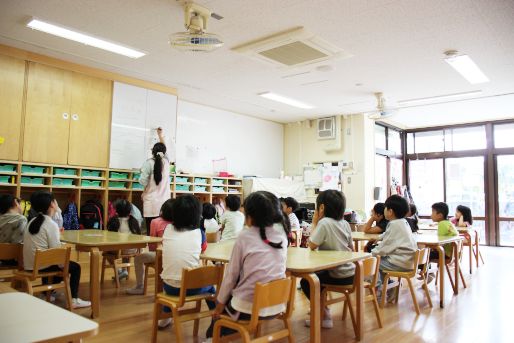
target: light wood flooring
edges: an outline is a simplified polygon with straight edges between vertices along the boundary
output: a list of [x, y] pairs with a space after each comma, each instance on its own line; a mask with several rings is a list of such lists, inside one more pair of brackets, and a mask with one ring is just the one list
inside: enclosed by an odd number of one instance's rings
[[[468, 285], [467, 289], [461, 288], [459, 295], [455, 296], [450, 291], [451, 287], [447, 281], [446, 306], [443, 310], [438, 307], [438, 295], [433, 281], [429, 286], [435, 308], [430, 309], [419, 288], [417, 294], [422, 314], [416, 317], [408, 289], [401, 289], [399, 304], [387, 304], [383, 311], [384, 328], [378, 329], [371, 303], [365, 304], [364, 342], [496, 342], [514, 342], [514, 325], [511, 316], [514, 300], [511, 295], [514, 282], [514, 249], [484, 247], [482, 251], [486, 263], [470, 275], [466, 256], [464, 256], [463, 269]], [[149, 342], [152, 318], [153, 291], [147, 296], [129, 296], [124, 293], [125, 289], [134, 285], [135, 277], [131, 269], [131, 279], [122, 283], [121, 289], [117, 290], [111, 280], [112, 271], [107, 271], [106, 280], [101, 291], [102, 297], [99, 334], [85, 342]], [[332, 305], [332, 313], [334, 320], [334, 329], [322, 329], [322, 342], [356, 342], [349, 317], [344, 322], [341, 320], [342, 304]], [[293, 319], [295, 340], [300, 343], [309, 341], [309, 329], [304, 326], [304, 321], [307, 317], [308, 303], [299, 290], [296, 295], [296, 307]], [[88, 299], [89, 262], [87, 254], [82, 253], [79, 261], [82, 266], [81, 298]], [[186, 324], [184, 328], [186, 342], [202, 342], [204, 333], [209, 323], [208, 319], [201, 322], [199, 338], [192, 337], [192, 325]], [[158, 342], [176, 342], [172, 328], [158, 332]], [[281, 325], [278, 321], [267, 324], [265, 331]], [[89, 310], [82, 309], [75, 312], [85, 316], [89, 316]], [[153, 290], [153, 279], [149, 285], [149, 290]]]

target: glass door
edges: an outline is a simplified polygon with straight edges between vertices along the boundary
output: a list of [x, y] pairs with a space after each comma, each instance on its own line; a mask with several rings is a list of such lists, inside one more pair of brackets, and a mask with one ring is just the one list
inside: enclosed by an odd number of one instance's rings
[[498, 155], [496, 158], [497, 183], [498, 219], [497, 228], [498, 226], [498, 245], [503, 246], [514, 246], [514, 155]]

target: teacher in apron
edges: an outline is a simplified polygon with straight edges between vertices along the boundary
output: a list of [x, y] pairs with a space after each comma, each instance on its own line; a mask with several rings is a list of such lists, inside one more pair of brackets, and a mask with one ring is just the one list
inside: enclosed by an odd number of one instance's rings
[[143, 214], [145, 221], [147, 233], [149, 233], [151, 221], [159, 216], [161, 207], [164, 202], [171, 198], [170, 179], [170, 165], [169, 158], [166, 153], [166, 146], [164, 140], [162, 129], [158, 127], [157, 132], [160, 142], [153, 145], [152, 152], [152, 157], [145, 161], [141, 169], [141, 174], [139, 183], [145, 187], [142, 194], [143, 206]]

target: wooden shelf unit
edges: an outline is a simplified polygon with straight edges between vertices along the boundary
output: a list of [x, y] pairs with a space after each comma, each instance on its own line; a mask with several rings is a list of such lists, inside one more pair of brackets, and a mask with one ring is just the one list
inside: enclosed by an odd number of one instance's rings
[[[15, 182], [6, 183], [0, 182], [0, 193], [10, 193], [20, 198], [28, 199], [31, 193], [38, 189], [46, 189], [61, 196], [60, 205], [63, 210], [66, 205], [62, 200], [72, 195], [80, 213], [80, 206], [91, 197], [95, 197], [100, 200], [104, 208], [104, 217], [107, 218], [108, 202], [121, 197], [135, 203], [142, 210], [141, 195], [144, 189], [138, 188], [133, 189], [134, 185], [139, 184], [137, 179], [134, 179], [135, 174], [140, 174], [139, 170], [129, 170], [63, 165], [35, 163], [29, 162], [0, 160], [0, 165], [14, 165], [16, 172], [0, 171], [0, 176], [10, 176]], [[190, 174], [172, 174], [170, 183], [171, 195], [174, 198], [183, 194], [192, 194], [196, 196], [203, 202], [212, 202], [214, 198], [224, 198], [230, 194], [239, 195], [242, 199], [242, 178], [218, 177], [210, 175]], [[22, 166], [44, 167], [44, 174], [32, 173], [22, 173]], [[35, 184], [21, 183], [22, 177], [43, 178], [43, 184]], [[112, 178], [110, 172], [126, 173], [128, 177], [121, 179]], [[54, 184], [54, 179], [61, 180], [71, 180], [71, 185], [60, 185]], [[55, 174], [56, 169], [74, 170], [74, 174]], [[109, 187], [109, 182], [123, 182], [125, 188]], [[100, 176], [91, 176], [83, 175], [85, 170], [99, 172]], [[87, 186], [82, 185], [83, 181], [95, 182], [95, 185]], [[179, 186], [187, 186], [187, 190], [182, 190]], [[238, 190], [232, 193], [228, 190]], [[177, 178], [181, 181], [188, 182], [177, 182]], [[201, 189], [195, 188], [197, 186], [202, 187]]]

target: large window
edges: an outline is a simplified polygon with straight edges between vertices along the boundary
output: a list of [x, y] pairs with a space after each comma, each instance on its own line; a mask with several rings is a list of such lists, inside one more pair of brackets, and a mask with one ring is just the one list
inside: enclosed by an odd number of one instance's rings
[[410, 188], [411, 194], [421, 216], [430, 216], [431, 212], [431, 205], [436, 202], [444, 201], [444, 187], [443, 164], [443, 159], [432, 159], [430, 160], [416, 160], [410, 161], [409, 166]]
[[384, 201], [391, 193], [391, 186], [398, 185], [404, 185], [403, 174], [402, 145], [402, 132], [377, 124], [375, 127], [375, 147], [376, 151], [375, 160], [375, 187], [380, 187], [381, 192], [378, 201]]
[[514, 124], [499, 124], [494, 126], [494, 144], [495, 148], [503, 148], [514, 147]]
[[448, 151], [461, 151], [486, 149], [487, 145], [485, 126], [481, 125], [481, 126], [458, 128], [450, 128], [443, 130], [426, 131], [410, 133], [407, 134], [407, 150], [408, 154], [434, 153]]
[[454, 213], [457, 206], [462, 205], [469, 207], [471, 209], [473, 216], [485, 217], [485, 203], [484, 180], [484, 159], [482, 155], [477, 157], [449, 158], [445, 159], [445, 167], [446, 201], [450, 210], [450, 214]]
[[387, 157], [376, 154], [375, 157], [375, 187], [380, 187], [380, 197], [376, 200], [383, 202], [386, 198], [388, 193], [387, 190], [388, 186], [387, 177]]
[[514, 155], [502, 155], [497, 157], [498, 202], [499, 222], [499, 245], [514, 246]]

